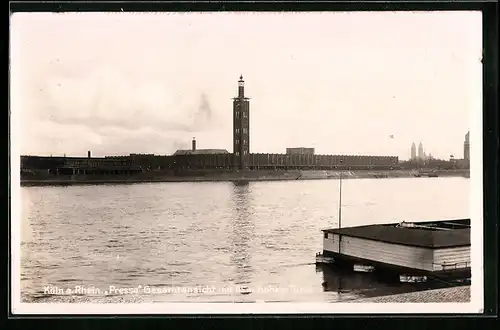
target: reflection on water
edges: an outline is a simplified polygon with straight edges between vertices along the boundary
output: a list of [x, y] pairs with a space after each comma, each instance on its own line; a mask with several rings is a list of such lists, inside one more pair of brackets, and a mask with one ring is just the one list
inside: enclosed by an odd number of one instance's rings
[[345, 300], [354, 299], [362, 297], [366, 298], [384, 295], [411, 292], [433, 288], [442, 288], [451, 286], [453, 284], [444, 282], [422, 283], [400, 283], [394, 278], [381, 277], [377, 272], [370, 273], [366, 272], [355, 272], [349, 269], [340, 269], [332, 265], [316, 265], [316, 271], [322, 274], [324, 291], [336, 293], [338, 300]]
[[235, 275], [234, 284], [238, 286], [246, 287], [251, 284], [252, 278], [252, 271], [251, 248], [249, 242], [253, 239], [254, 225], [249, 204], [251, 196], [250, 191], [250, 185], [247, 183], [234, 183], [232, 195], [234, 205], [233, 208], [233, 218], [231, 222], [232, 228], [231, 242], [233, 247], [231, 260], [235, 268]]
[[[347, 299], [418, 290], [415, 284], [394, 284], [364, 273], [345, 273], [332, 268], [318, 268], [314, 263], [316, 253], [322, 249], [322, 229], [336, 223], [338, 196], [338, 182], [332, 180], [308, 181], [232, 183], [155, 183], [151, 184], [22, 188], [21, 251], [21, 293], [24, 301], [44, 302], [55, 297], [46, 292], [46, 288], [96, 287], [105, 292], [111, 286], [122, 288], [148, 287], [158, 289], [154, 292], [141, 290], [120, 297], [140, 296], [147, 301], [290, 301], [331, 302]], [[419, 221], [468, 217], [469, 180], [461, 178], [384, 179], [346, 180], [343, 197], [343, 227], [391, 221]], [[195, 287], [211, 287], [211, 292], [194, 291]], [[247, 289], [242, 295], [241, 286]]]

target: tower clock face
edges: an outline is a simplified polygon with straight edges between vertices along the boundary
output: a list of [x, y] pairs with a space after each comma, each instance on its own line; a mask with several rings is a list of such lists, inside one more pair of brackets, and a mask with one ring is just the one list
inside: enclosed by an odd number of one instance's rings
[[243, 87], [244, 86], [244, 82], [243, 81], [239, 81], [238, 84], [239, 87]]

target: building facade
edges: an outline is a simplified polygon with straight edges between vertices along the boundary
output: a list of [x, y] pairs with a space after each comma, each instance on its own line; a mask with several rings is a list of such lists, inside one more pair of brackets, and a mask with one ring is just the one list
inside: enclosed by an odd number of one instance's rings
[[115, 175], [125, 174], [127, 175], [142, 172], [143, 168], [133, 163], [133, 158], [129, 156], [121, 156], [91, 157], [89, 150], [87, 157], [59, 157], [21, 156], [21, 173], [27, 170], [41, 172], [47, 175], [52, 175], [56, 176], [65, 175]]
[[286, 154], [289, 155], [314, 155], [315, 151], [315, 149], [314, 148], [294, 147], [296, 148], [286, 148]]

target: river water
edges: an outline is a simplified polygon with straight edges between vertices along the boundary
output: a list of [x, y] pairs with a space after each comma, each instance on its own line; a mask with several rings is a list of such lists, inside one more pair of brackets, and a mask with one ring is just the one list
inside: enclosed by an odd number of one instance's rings
[[[59, 187], [22, 187], [21, 252], [21, 297], [23, 302], [65, 302], [77, 296], [98, 301], [108, 300], [158, 302], [232, 302], [255, 301], [306, 302], [331, 302], [418, 290], [415, 285], [387, 283], [368, 274], [343, 273], [329, 267], [317, 267], [314, 263], [315, 254], [322, 249], [322, 228], [337, 226], [339, 194], [339, 182], [335, 180], [316, 180], [312, 181], [252, 182], [244, 185], [226, 182], [174, 183], [148, 183], [124, 185], [94, 185]], [[352, 179], [343, 181], [342, 208], [342, 227], [389, 222], [463, 218], [469, 218], [469, 178], [406, 178], [402, 179]]]

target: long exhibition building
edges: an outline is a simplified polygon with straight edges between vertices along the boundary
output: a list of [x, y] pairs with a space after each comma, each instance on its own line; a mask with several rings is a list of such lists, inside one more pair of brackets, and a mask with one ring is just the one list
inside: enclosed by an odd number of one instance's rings
[[21, 171], [40, 171], [53, 175], [84, 175], [103, 174], [107, 175], [118, 174], [133, 174], [139, 172], [159, 170], [181, 171], [198, 170], [309, 170], [333, 170], [338, 169], [361, 170], [381, 170], [396, 169], [398, 165], [398, 157], [388, 156], [332, 155], [318, 155], [314, 153], [314, 148], [286, 148], [286, 154], [250, 153], [250, 100], [245, 95], [245, 83], [241, 75], [238, 84], [238, 95], [233, 98], [233, 152], [231, 153], [224, 149], [198, 149], [194, 137], [191, 149], [183, 150], [178, 150], [172, 155], [134, 154], [123, 156], [92, 157], [90, 150], [86, 157], [55, 157], [21, 156]]

